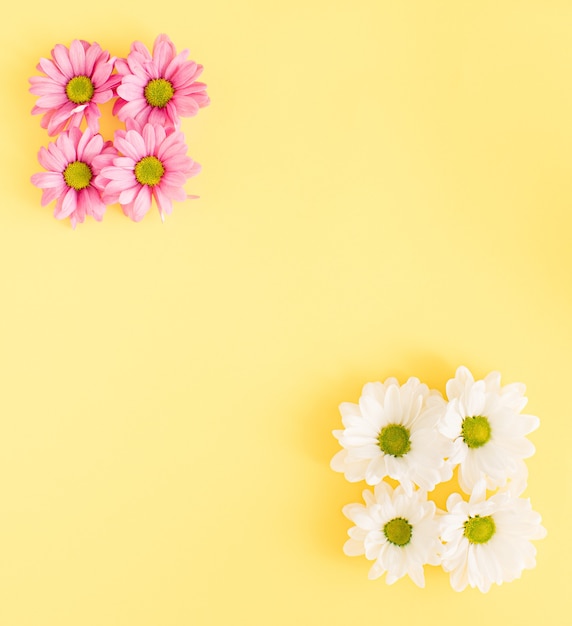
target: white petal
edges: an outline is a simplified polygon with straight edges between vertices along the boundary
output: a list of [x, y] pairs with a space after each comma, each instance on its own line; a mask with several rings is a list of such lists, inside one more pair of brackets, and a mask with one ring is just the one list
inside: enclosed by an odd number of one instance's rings
[[359, 556], [365, 554], [364, 546], [363, 542], [360, 542], [350, 538], [345, 543], [343, 547], [343, 551], [346, 555], [351, 556]]

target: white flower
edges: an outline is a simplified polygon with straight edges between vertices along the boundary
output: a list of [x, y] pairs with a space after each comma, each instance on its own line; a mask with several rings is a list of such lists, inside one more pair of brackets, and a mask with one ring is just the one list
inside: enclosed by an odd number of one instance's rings
[[350, 403], [341, 403], [340, 410], [345, 429], [332, 432], [343, 448], [331, 461], [332, 470], [343, 472], [350, 483], [365, 479], [369, 485], [376, 485], [387, 476], [399, 481], [410, 496], [413, 492], [415, 485], [429, 492], [439, 483], [451, 479], [453, 466], [445, 460], [452, 452], [452, 443], [438, 431], [438, 424], [446, 408], [446, 403], [437, 391], [431, 391], [416, 378], [410, 378], [401, 388], [395, 378], [389, 378], [383, 383], [369, 383], [364, 386], [358, 405]]
[[459, 484], [465, 493], [470, 493], [481, 478], [486, 477], [488, 490], [507, 485], [507, 478], [525, 485], [527, 475], [527, 469], [523, 459], [531, 456], [535, 450], [533, 444], [524, 437], [539, 426], [538, 417], [519, 413], [527, 403], [524, 384], [515, 383], [501, 387], [499, 372], [493, 372], [483, 380], [476, 381], [466, 367], [458, 367], [455, 378], [447, 382], [447, 396], [449, 401], [444, 419], [440, 423], [441, 432], [454, 441], [454, 451], [449, 460], [454, 464], [459, 464]]
[[500, 584], [519, 578], [523, 570], [535, 567], [536, 548], [529, 541], [545, 537], [546, 531], [542, 525], [540, 515], [532, 510], [529, 499], [519, 498], [509, 491], [499, 492], [486, 500], [485, 481], [481, 480], [475, 487], [468, 502], [464, 501], [459, 494], [452, 494], [447, 501], [448, 513], [441, 517], [442, 539], [445, 543], [442, 563], [444, 570], [451, 573], [450, 579], [453, 589], [460, 592], [467, 586], [478, 587], [481, 592], [488, 592], [492, 583]]
[[418, 490], [409, 497], [400, 485], [394, 490], [385, 482], [377, 484], [373, 493], [369, 490], [364, 490], [363, 495], [366, 505], [356, 504], [346, 505], [342, 512], [356, 525], [348, 530], [350, 538], [344, 545], [344, 552], [350, 556], [365, 555], [368, 560], [376, 560], [369, 572], [369, 579], [375, 579], [387, 572], [386, 581], [390, 585], [407, 574], [420, 588], [425, 586], [423, 564], [439, 565], [441, 561], [440, 554], [443, 547], [439, 539], [439, 522], [435, 519], [436, 508], [434, 503], [427, 500], [426, 492]]

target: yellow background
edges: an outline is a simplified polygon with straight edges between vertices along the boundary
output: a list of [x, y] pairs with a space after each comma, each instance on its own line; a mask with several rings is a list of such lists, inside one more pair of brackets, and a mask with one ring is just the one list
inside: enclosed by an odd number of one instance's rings
[[[14, 2], [0, 25], [2, 43], [0, 265], [1, 269], [0, 384], [0, 619], [1, 626], [124, 626], [350, 624], [566, 625], [569, 602], [572, 496], [570, 372], [572, 300], [572, 42], [571, 1], [333, 1], [81, 2]], [[341, 553], [350, 522], [340, 513], [343, 504], [360, 501], [363, 484], [350, 484], [328, 467], [338, 447], [330, 431], [340, 426], [338, 403], [357, 400], [364, 382], [415, 375], [440, 390], [460, 363], [480, 377], [497, 368], [506, 382], [523, 381], [528, 385], [529, 411], [541, 417], [527, 493], [550, 533], [538, 546], [538, 568], [484, 595], [474, 589], [455, 594], [440, 568], [426, 567], [427, 588], [418, 590], [408, 578], [392, 586], [366, 580], [370, 562]], [[39, 58], [76, 37], [96, 41], [115, 55], [126, 55], [134, 38], [150, 46], [161, 31], [203, 65], [212, 105], [183, 123], [191, 154], [204, 168], [186, 187], [202, 199], [179, 204], [163, 226], [155, 209], [138, 225], [111, 207], [101, 225], [91, 220], [75, 229], [54, 219], [28, 178], [38, 170], [37, 150], [49, 140], [30, 111], [36, 99], [26, 90]], [[102, 128], [109, 138], [113, 125], [107, 108]]]

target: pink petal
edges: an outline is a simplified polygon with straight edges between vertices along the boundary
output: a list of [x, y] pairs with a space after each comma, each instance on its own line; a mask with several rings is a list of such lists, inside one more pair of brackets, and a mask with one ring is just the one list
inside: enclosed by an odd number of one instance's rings
[[166, 137], [159, 147], [157, 153], [158, 158], [162, 161], [172, 155], [186, 150], [183, 140], [183, 135], [179, 132], [175, 132]]
[[118, 167], [127, 168], [133, 170], [136, 164], [135, 160], [129, 157], [115, 157], [112, 164]]
[[172, 52], [174, 55], [175, 53], [175, 49], [173, 44], [169, 37], [164, 33], [160, 33], [156, 38], [153, 45], [153, 54], [155, 54], [156, 49], [159, 44], [167, 43], [167, 44], [171, 46]]
[[172, 203], [171, 199], [167, 196], [161, 188], [161, 186], [155, 186], [153, 189], [153, 194], [160, 212], [163, 212], [169, 215], [172, 211]]
[[144, 88], [137, 84], [123, 82], [117, 89], [118, 95], [123, 98], [127, 101], [131, 101], [144, 98]]
[[139, 190], [139, 185], [134, 186], [122, 191], [119, 196], [118, 201], [121, 204], [128, 204], [132, 203]]
[[90, 185], [78, 193], [78, 208], [85, 208], [87, 214], [95, 216], [98, 215], [101, 217], [105, 211], [105, 205], [102, 201], [99, 192], [95, 188]]
[[110, 76], [113, 69], [113, 64], [109, 63], [101, 63], [96, 66], [92, 75], [92, 79], [93, 83], [96, 87], [106, 82]]
[[130, 118], [136, 118], [140, 116], [142, 112], [146, 112], [149, 108], [144, 98], [142, 98], [129, 102], [123, 101], [121, 106], [114, 106], [114, 113], [123, 121]]
[[193, 96], [187, 96], [185, 97], [177, 98], [175, 102], [177, 109], [178, 114], [184, 117], [191, 117], [196, 115], [200, 109], [199, 105], [196, 100]]
[[133, 56], [136, 57], [141, 56], [145, 60], [151, 60], [151, 55], [148, 49], [143, 43], [138, 41], [134, 41], [131, 46], [131, 52], [129, 56]]
[[59, 109], [53, 111], [52, 115], [50, 115], [47, 127], [48, 133], [52, 136], [59, 133], [73, 114], [74, 105], [70, 102], [68, 102]]
[[206, 93], [206, 84], [199, 82], [195, 82], [176, 88], [176, 95], [184, 97], [193, 96], [195, 100], [199, 100], [201, 98], [208, 97]]
[[147, 186], [142, 186], [133, 203], [132, 219], [137, 222], [141, 220], [149, 210], [151, 206], [151, 197], [152, 199], [150, 188]]
[[[187, 146], [185, 145], [182, 137], [179, 137], [176, 142], [171, 142], [169, 145], [167, 142], [169, 138], [162, 144], [161, 148], [162, 148], [160, 160], [167, 161], [174, 158], [186, 157]], [[180, 135], [182, 133], [177, 133]]]
[[60, 92], [58, 93], [52, 93], [43, 95], [38, 99], [37, 104], [38, 107], [46, 109], [56, 108], [61, 106], [65, 104], [69, 101], [65, 93]]
[[58, 198], [60, 198], [67, 188], [63, 183], [61, 187], [53, 187], [44, 189], [42, 194], [41, 205], [45, 206], [49, 204]]
[[152, 124], [161, 126], [161, 125], [170, 123], [166, 108], [149, 107], [148, 111], [148, 122]]
[[101, 52], [101, 49], [98, 44], [92, 44], [85, 52], [85, 73], [87, 77], [91, 76], [97, 60]]
[[140, 87], [142, 92], [149, 81], [149, 77], [144, 75], [144, 77], [131, 74], [122, 77], [121, 82], [126, 85], [136, 85]]
[[195, 161], [193, 161], [191, 168], [189, 172], [189, 177], [193, 177], [197, 175], [201, 172], [202, 168], [200, 164]]
[[165, 173], [161, 180], [161, 185], [177, 188], [181, 187], [185, 184], [188, 177], [185, 173], [181, 172], [173, 171]]
[[173, 52], [169, 43], [163, 41], [155, 45], [153, 53], [153, 59], [157, 68], [158, 72], [160, 76], [165, 76], [165, 71], [171, 61], [173, 57]]
[[81, 75], [85, 75], [85, 52], [84, 48], [79, 40], [73, 40], [70, 45], [69, 56], [73, 70], [75, 76]]
[[135, 179], [134, 175], [133, 170], [125, 168], [113, 166], [108, 167], [104, 167], [101, 171], [101, 175], [109, 180], [131, 182]]
[[125, 139], [135, 148], [138, 154], [145, 156], [148, 154], [148, 150], [144, 140], [141, 134], [134, 130], [127, 131]]
[[115, 141], [115, 146], [118, 150], [121, 153], [125, 156], [132, 158], [136, 163], [145, 156], [144, 150], [140, 152], [126, 139], [116, 136]]
[[52, 143], [50, 143], [47, 149], [42, 147], [38, 154], [38, 159], [40, 163], [45, 169], [61, 173], [67, 165], [65, 158], [61, 151]]
[[104, 143], [103, 137], [99, 134], [97, 134], [89, 138], [85, 145], [80, 155], [80, 147], [78, 144], [78, 155], [80, 159], [89, 164], [91, 164], [95, 157], [99, 155], [103, 149]]
[[167, 132], [164, 126], [155, 126], [156, 148], [164, 142], [167, 136]]
[[68, 188], [68, 190], [62, 201], [61, 209], [59, 210], [57, 215], [55, 215], [58, 219], [62, 219], [69, 216], [76, 210], [77, 206], [77, 191], [72, 188]]
[[46, 188], [57, 188], [62, 187], [64, 183], [62, 175], [60, 172], [43, 172], [32, 175], [31, 182], [37, 187], [45, 189]]
[[76, 130], [70, 130], [70, 136], [73, 137], [74, 142], [76, 145], [76, 154], [78, 159], [83, 161], [85, 160], [83, 155], [85, 147], [89, 141], [94, 137], [93, 133], [88, 127], [84, 132], [78, 135]]
[[127, 103], [119, 97], [114, 103], [113, 105], [112, 114], [119, 117], [120, 113], [123, 108]]
[[100, 88], [101, 89], [109, 90], [107, 89], [115, 90], [117, 86], [121, 83], [121, 76], [117, 74], [111, 74], [107, 80], [99, 86], [95, 88], [97, 92]]
[[192, 163], [191, 159], [185, 155], [176, 155], [166, 160], [162, 161], [165, 169], [170, 172], [180, 172], [186, 174], [186, 172], [190, 170]]
[[73, 144], [75, 152], [77, 158], [77, 147], [80, 141], [83, 134], [79, 127], [73, 127], [68, 130], [67, 136]]
[[178, 68], [173, 77], [173, 84], [177, 90], [194, 83], [196, 79], [200, 76], [203, 70], [203, 65], [198, 65], [193, 61], [187, 61]]
[[123, 192], [134, 187], [138, 190], [141, 185], [136, 181], [135, 177], [133, 177], [133, 181], [129, 182], [129, 181], [118, 180], [108, 181], [105, 185], [103, 191], [104, 197], [114, 198], [113, 202], [117, 202], [120, 195]]
[[55, 65], [53, 61], [43, 58], [41, 58], [39, 64], [42, 71], [53, 80], [57, 83], [61, 85], [66, 85], [69, 79], [65, 77], [56, 65]]
[[115, 61], [115, 69], [117, 70], [118, 74], [123, 75], [129, 74], [130, 70], [126, 60], [127, 59], [119, 58]]
[[[74, 112], [69, 119], [68, 127], [71, 128], [75, 127], [79, 128], [81, 124], [84, 117], [83, 110], [78, 112]], [[97, 124], [95, 124], [95, 128], [91, 128], [96, 132], [97, 130]]]
[[111, 166], [115, 157], [114, 153], [101, 152], [103, 153], [94, 156], [91, 162], [91, 167], [94, 174], [96, 177], [102, 169], [102, 168]]
[[70, 163], [76, 161], [76, 152], [75, 147], [70, 136], [69, 131], [68, 134], [64, 134], [59, 137], [56, 142], [56, 146], [60, 149], [66, 161], [66, 163]]
[[67, 123], [68, 119], [65, 119], [60, 123], [56, 125], [53, 120], [56, 116], [56, 110], [51, 110], [45, 114], [41, 121], [42, 128], [47, 128], [49, 136], [54, 136], [61, 132], [65, 127]]
[[150, 79], [157, 79], [162, 77], [156, 64], [152, 61], [146, 61], [140, 68], [148, 77]]
[[75, 228], [77, 224], [78, 223], [83, 223], [85, 220], [85, 211], [82, 209], [75, 209], [77, 210], [73, 212], [70, 217], [70, 222], [73, 230]]
[[176, 79], [176, 74], [185, 64], [190, 62], [185, 61], [188, 54], [187, 49], [178, 54], [171, 60], [164, 73], [164, 77], [172, 82]]
[[154, 127], [148, 123], [143, 129], [143, 133], [142, 135], [144, 143], [146, 147], [146, 151], [148, 155], [155, 155], [155, 148], [156, 144], [155, 139], [155, 134]]
[[34, 76], [29, 79], [31, 86], [29, 90], [33, 95], [44, 95], [58, 93], [65, 94], [65, 90], [62, 84], [57, 83], [50, 78], [46, 77], [40, 77]]
[[96, 134], [99, 130], [99, 118], [101, 114], [99, 108], [92, 102], [90, 102], [88, 107], [84, 111], [82, 117], [85, 116], [86, 121], [89, 128]]
[[72, 65], [69, 58], [69, 53], [67, 48], [61, 44], [57, 44], [52, 51], [52, 55], [56, 62], [58, 67], [62, 73], [68, 80], [74, 77], [74, 73]]
[[[133, 58], [128, 58], [130, 72], [134, 75], [147, 82], [151, 78], [156, 78], [152, 74], [156, 74], [156, 70], [153, 69], [152, 61], [143, 59], [137, 61]], [[151, 65], [151, 75], [148, 70], [148, 65]]]
[[185, 190], [181, 186], [173, 187], [167, 185], [163, 185], [162, 181], [160, 186], [163, 193], [165, 195], [172, 199], [179, 201], [185, 201], [187, 196]]
[[90, 102], [101, 104], [106, 103], [114, 97], [113, 89], [101, 90], [97, 89], [94, 93], [92, 97]]

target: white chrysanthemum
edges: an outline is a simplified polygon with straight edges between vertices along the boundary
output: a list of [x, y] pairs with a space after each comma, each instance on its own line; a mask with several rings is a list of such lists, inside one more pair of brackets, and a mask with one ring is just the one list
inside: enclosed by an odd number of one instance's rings
[[431, 391], [416, 378], [411, 378], [401, 387], [395, 378], [389, 378], [383, 383], [369, 383], [364, 386], [358, 405], [351, 403], [341, 403], [340, 410], [345, 429], [332, 432], [343, 448], [330, 462], [333, 470], [344, 473], [349, 482], [357, 482], [364, 479], [370, 485], [376, 485], [387, 476], [399, 481], [410, 496], [413, 492], [415, 485], [426, 491], [431, 491], [438, 483], [449, 480], [452, 475], [451, 464], [445, 460], [452, 452], [452, 443], [438, 431], [438, 424], [444, 414], [446, 403], [437, 391]]
[[343, 507], [343, 513], [356, 525], [348, 530], [350, 538], [344, 545], [344, 552], [350, 556], [365, 555], [368, 560], [376, 560], [369, 572], [369, 579], [376, 579], [387, 571], [386, 582], [390, 585], [407, 574], [420, 587], [425, 587], [425, 582], [423, 566], [427, 564], [440, 565], [442, 544], [439, 538], [439, 523], [436, 518], [436, 508], [434, 503], [427, 500], [426, 492], [419, 490], [408, 496], [400, 485], [394, 491], [386, 482], [377, 484], [373, 493], [369, 490], [364, 490], [363, 495], [366, 505], [353, 504]]
[[459, 494], [452, 494], [447, 501], [447, 514], [441, 517], [442, 539], [445, 543], [442, 564], [445, 571], [450, 572], [451, 586], [457, 591], [462, 591], [467, 585], [479, 588], [481, 592], [488, 592], [492, 583], [501, 584], [520, 577], [524, 569], [535, 568], [536, 549], [530, 541], [545, 537], [546, 531], [542, 525], [540, 515], [532, 510], [529, 499], [519, 498], [509, 491], [502, 491], [486, 500], [485, 481], [481, 480], [475, 487], [468, 502], [464, 501]]
[[462, 366], [457, 369], [456, 376], [447, 382], [447, 396], [449, 401], [444, 419], [440, 423], [441, 432], [454, 441], [454, 450], [449, 460], [454, 464], [459, 464], [459, 484], [465, 493], [470, 493], [481, 478], [485, 477], [489, 491], [506, 485], [508, 478], [524, 485], [527, 477], [527, 469], [523, 459], [531, 456], [535, 450], [534, 445], [524, 436], [539, 427], [538, 417], [519, 413], [527, 403], [524, 384], [515, 383], [500, 387], [500, 373], [494, 371], [483, 380], [475, 381], [469, 370]]

